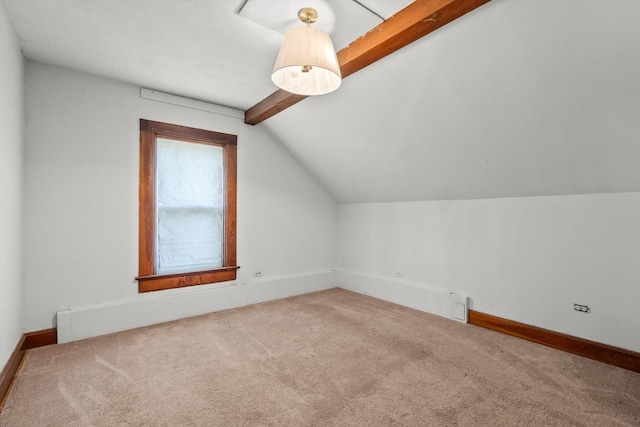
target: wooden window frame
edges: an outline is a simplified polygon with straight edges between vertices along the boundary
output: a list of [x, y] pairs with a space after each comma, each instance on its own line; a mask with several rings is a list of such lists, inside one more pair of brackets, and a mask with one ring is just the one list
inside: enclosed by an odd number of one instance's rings
[[[139, 292], [146, 292], [235, 280], [238, 267], [236, 263], [236, 198], [237, 176], [237, 135], [228, 134], [141, 119], [140, 124], [140, 176], [139, 199], [139, 272], [137, 277]], [[156, 176], [156, 138], [163, 138], [223, 147], [224, 186], [225, 192], [224, 214], [223, 267], [203, 271], [194, 271], [166, 274], [156, 274], [155, 268], [156, 244], [156, 202], [155, 198]]]

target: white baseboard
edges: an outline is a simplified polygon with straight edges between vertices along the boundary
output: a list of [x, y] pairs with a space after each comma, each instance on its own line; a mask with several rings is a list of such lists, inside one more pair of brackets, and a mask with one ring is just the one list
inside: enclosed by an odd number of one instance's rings
[[467, 323], [468, 319], [468, 297], [443, 290], [426, 287], [414, 283], [350, 271], [340, 270], [338, 283], [341, 288], [412, 308], [460, 322]]
[[337, 274], [335, 270], [326, 271], [268, 279], [262, 279], [219, 288], [146, 298], [103, 305], [68, 309], [57, 313], [57, 322], [58, 344], [179, 319], [243, 306], [337, 287]]

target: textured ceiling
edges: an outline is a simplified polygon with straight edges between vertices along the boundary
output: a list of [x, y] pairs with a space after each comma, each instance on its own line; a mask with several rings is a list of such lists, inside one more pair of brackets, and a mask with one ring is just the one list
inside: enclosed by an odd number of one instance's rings
[[[303, 25], [298, 17], [298, 11], [305, 7], [314, 7], [318, 13], [318, 20], [313, 26], [330, 34], [335, 48], [338, 50], [347, 45], [381, 22], [381, 19], [359, 3], [354, 1], [339, 0], [246, 0], [239, 11], [239, 15], [251, 21], [282, 34], [293, 28]], [[398, 0], [382, 0], [388, 2], [394, 2]]]
[[385, 19], [387, 19], [394, 14], [414, 1], [412, 0], [354, 0], [361, 4], [373, 13]]
[[[577, 3], [571, 0], [496, 0], [346, 79], [338, 91], [328, 95], [307, 99], [259, 125], [277, 137], [338, 200], [344, 202], [449, 199], [640, 191], [640, 2], [597, 0]], [[2, 0], [27, 58], [134, 83], [141, 86], [238, 108], [246, 109], [273, 92], [270, 74], [283, 35], [238, 15], [243, 0], [127, 0]], [[352, 1], [324, 0], [335, 13], [334, 43], [339, 48], [348, 42], [355, 27], [361, 34], [381, 21]], [[368, 0], [364, 3], [375, 11], [377, 3], [398, 5], [394, 0]]]
[[298, 11], [305, 7], [311, 7], [317, 10], [319, 19], [313, 26], [331, 35], [337, 49], [344, 47], [373, 27], [394, 14], [412, 2], [413, 0], [345, 0], [287, 0], [244, 0], [238, 12], [239, 15], [282, 34], [299, 25]]

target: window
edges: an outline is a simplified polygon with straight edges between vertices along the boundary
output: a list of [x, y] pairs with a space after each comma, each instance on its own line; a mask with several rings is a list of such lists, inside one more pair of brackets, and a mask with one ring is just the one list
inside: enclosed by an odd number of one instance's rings
[[236, 212], [236, 158], [237, 137], [233, 135], [140, 119], [140, 186], [139, 227], [139, 273], [137, 278], [140, 292], [144, 292], [232, 280], [236, 279]]

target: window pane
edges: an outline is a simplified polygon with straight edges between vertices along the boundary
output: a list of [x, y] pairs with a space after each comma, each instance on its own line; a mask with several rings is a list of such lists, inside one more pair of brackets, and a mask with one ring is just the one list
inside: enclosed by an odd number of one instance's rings
[[156, 231], [157, 235], [156, 260], [156, 274], [201, 270], [219, 267], [223, 265], [223, 200], [223, 147], [158, 138], [156, 156]]

